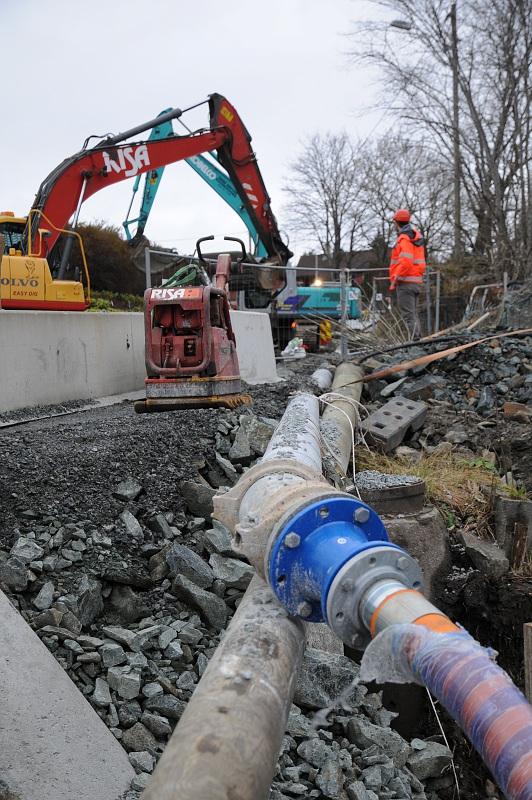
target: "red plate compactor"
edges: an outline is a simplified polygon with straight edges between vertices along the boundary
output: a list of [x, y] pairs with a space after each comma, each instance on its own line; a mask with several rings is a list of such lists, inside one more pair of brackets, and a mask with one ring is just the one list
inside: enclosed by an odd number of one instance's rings
[[139, 413], [196, 408], [221, 407], [230, 408], [251, 404], [251, 396], [242, 392], [235, 338], [231, 323], [226, 289], [231, 267], [231, 255], [221, 253], [217, 259], [214, 285], [212, 285], [203, 269], [197, 271], [203, 285], [183, 286], [171, 286], [172, 278], [164, 287], [147, 289], [144, 296], [145, 306], [145, 356], [147, 375], [145, 381], [146, 399], [135, 403], [135, 411]]

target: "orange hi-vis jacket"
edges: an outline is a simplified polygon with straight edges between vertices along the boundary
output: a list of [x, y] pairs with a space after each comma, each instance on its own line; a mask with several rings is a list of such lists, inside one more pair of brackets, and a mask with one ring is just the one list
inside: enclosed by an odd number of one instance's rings
[[426, 269], [425, 248], [425, 242], [421, 233], [409, 224], [402, 227], [399, 233], [397, 241], [391, 253], [390, 270], [390, 282], [393, 287], [396, 282], [421, 284]]

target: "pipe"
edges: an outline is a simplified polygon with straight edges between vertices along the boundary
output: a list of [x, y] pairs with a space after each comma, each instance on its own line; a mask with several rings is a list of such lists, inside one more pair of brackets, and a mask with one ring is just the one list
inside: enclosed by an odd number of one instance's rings
[[331, 388], [332, 380], [333, 376], [331, 371], [326, 368], [322, 367], [315, 370], [310, 377], [310, 381], [323, 391], [327, 391]]
[[[322, 470], [319, 419], [319, 403], [315, 396], [308, 394], [299, 394], [290, 401], [281, 420], [268, 445], [260, 464], [280, 459], [294, 461], [309, 468], [319, 475]], [[266, 499], [275, 497], [281, 488], [304, 482], [304, 478], [287, 470], [281, 473], [270, 473], [254, 482], [241, 499], [239, 507], [239, 520], [241, 524], [257, 524], [262, 516], [270, 509]]]
[[[363, 680], [391, 680], [395, 682], [417, 682], [425, 685], [447, 710], [466, 734], [490, 770], [508, 800], [530, 800], [532, 796], [532, 707], [503, 670], [493, 662], [491, 653], [476, 642], [464, 631], [450, 624], [456, 630], [440, 633], [429, 629], [420, 620], [414, 625], [392, 625], [371, 643], [363, 658], [361, 676]], [[386, 674], [381, 667], [386, 664], [393, 664], [393, 672]]]
[[325, 406], [321, 420], [321, 429], [322, 435], [334, 455], [339, 468], [345, 476], [352, 454], [352, 435], [358, 415], [357, 406], [360, 400], [363, 382], [364, 372], [360, 366], [347, 362], [343, 362], [337, 367], [332, 385], [331, 394], [337, 394], [345, 396], [347, 400], [324, 397], [330, 404]]
[[[383, 581], [373, 585], [361, 600], [363, 619], [372, 636], [378, 636], [365, 653], [363, 664], [367, 659], [374, 664], [392, 662], [404, 672], [404, 678], [424, 684], [455, 719], [481, 756], [509, 800], [530, 800], [532, 796], [532, 707], [511, 681], [508, 675], [493, 662], [490, 652], [481, 646], [416, 591], [407, 590], [400, 582]], [[382, 681], [384, 676], [370, 667], [365, 677]]]
[[269, 795], [304, 649], [305, 635], [302, 623], [288, 616], [263, 580], [256, 576], [251, 583], [169, 742], [143, 795], [143, 800], [265, 800]]
[[[377, 516], [363, 504], [341, 493], [332, 492], [327, 496], [304, 498], [287, 510], [273, 530], [267, 546], [268, 579], [278, 598], [291, 613], [309, 621], [325, 619], [336, 634], [346, 643], [357, 646], [380, 633], [415, 630], [415, 636], [398, 638], [393, 658], [408, 666], [416, 679], [428, 687], [456, 719], [479, 752], [510, 800], [531, 800], [532, 791], [532, 709], [504, 672], [492, 662], [488, 653], [477, 644], [419, 592], [420, 576], [411, 558], [389, 542]], [[343, 453], [348, 452], [345, 435]], [[384, 662], [381, 653], [378, 662]]]

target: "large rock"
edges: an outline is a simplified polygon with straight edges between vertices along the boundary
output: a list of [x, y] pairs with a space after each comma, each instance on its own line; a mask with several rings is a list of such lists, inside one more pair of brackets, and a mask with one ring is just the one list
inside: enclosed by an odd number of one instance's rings
[[151, 751], [156, 751], [158, 746], [157, 741], [152, 733], [142, 723], [138, 722], [123, 733], [121, 741], [123, 745], [128, 752]]
[[192, 480], [182, 481], [179, 485], [179, 490], [184, 500], [187, 507], [192, 514], [206, 518], [210, 517], [213, 511], [213, 498], [216, 493], [216, 490], [204, 483]]
[[168, 539], [172, 539], [174, 534], [169, 523], [164, 514], [157, 514], [148, 520], [148, 527], [155, 532], [160, 534]]
[[186, 707], [186, 703], [172, 695], [166, 694], [150, 697], [144, 703], [144, 710], [175, 721], [179, 720]]
[[224, 601], [215, 595], [202, 589], [182, 575], [178, 575], [172, 586], [173, 593], [179, 598], [199, 609], [202, 614], [210, 625], [215, 628], [220, 629], [224, 628], [226, 623], [228, 610]]
[[215, 578], [223, 581], [228, 588], [233, 588], [245, 590], [249, 584], [255, 572], [253, 568], [249, 564], [233, 558], [225, 558], [215, 553], [210, 556], [209, 563], [212, 568], [213, 572]]
[[249, 438], [253, 452], [258, 456], [263, 456], [267, 448], [269, 442], [278, 424], [276, 420], [259, 417], [251, 416], [249, 424]]
[[496, 545], [490, 542], [480, 539], [472, 534], [462, 532], [460, 537], [468, 556], [476, 568], [485, 574], [494, 578], [498, 578], [506, 574], [509, 569], [509, 562], [503, 551]]
[[44, 549], [34, 541], [25, 537], [20, 537], [12, 548], [11, 547], [10, 555], [19, 559], [26, 564], [41, 559], [44, 553]]
[[246, 421], [246, 417], [242, 416], [240, 419], [241, 423], [238, 429], [233, 443], [229, 451], [229, 459], [237, 463], [245, 464], [249, 464], [253, 458], [249, 433], [249, 427]]
[[41, 611], [49, 609], [53, 602], [54, 590], [54, 586], [53, 582], [49, 581], [44, 584], [39, 592], [32, 602], [35, 607]]
[[429, 778], [435, 778], [441, 776], [444, 770], [449, 767], [452, 761], [452, 753], [447, 747], [439, 743], [429, 741], [424, 743], [425, 746], [421, 749], [414, 750], [409, 757], [407, 763], [409, 768], [419, 780], [423, 781]]
[[294, 701], [297, 705], [315, 709], [322, 709], [334, 705], [340, 696], [347, 705], [355, 705], [359, 699], [359, 695], [356, 685], [359, 674], [359, 667], [349, 659], [336, 653], [329, 653], [307, 647], [304, 657], [295, 692]]
[[201, 588], [207, 588], [211, 586], [214, 580], [213, 571], [203, 560], [199, 555], [189, 548], [184, 545], [174, 543], [166, 552], [166, 562], [173, 576], [183, 576]]
[[334, 756], [330, 746], [320, 739], [316, 738], [302, 742], [298, 747], [297, 750], [298, 755], [305, 761], [317, 768], [321, 768], [326, 762], [328, 760]]
[[139, 540], [143, 540], [143, 532], [142, 528], [140, 524], [134, 515], [130, 511], [126, 510], [119, 516], [124, 525], [128, 534], [133, 538]]
[[399, 768], [404, 767], [411, 752], [411, 747], [399, 734], [391, 729], [378, 726], [368, 721], [366, 718], [354, 716], [349, 720], [347, 728], [347, 736], [350, 742], [358, 746], [362, 751], [376, 744], [384, 753], [392, 758], [396, 767]]
[[115, 690], [121, 698], [130, 700], [135, 698], [140, 694], [141, 682], [141, 677], [139, 671], [129, 666], [115, 666], [109, 668], [107, 674], [107, 680], [110, 688]]
[[125, 502], [134, 500], [143, 490], [142, 485], [136, 480], [132, 478], [129, 478], [123, 481], [114, 489], [113, 494], [116, 498]]
[[27, 588], [28, 580], [28, 572], [26, 562], [15, 556], [12, 556], [4, 562], [0, 562], [0, 585], [8, 590], [18, 592], [23, 591]]
[[203, 535], [203, 545], [209, 554], [217, 553], [221, 555], [229, 556], [233, 554], [231, 537], [226, 528], [216, 525], [211, 529], [207, 530]]
[[321, 791], [324, 797], [333, 800], [339, 800], [345, 779], [341, 768], [338, 762], [333, 760], [328, 760], [323, 766], [316, 778], [316, 785]]
[[78, 618], [83, 626], [90, 625], [100, 615], [103, 610], [104, 606], [101, 590], [101, 584], [96, 580], [85, 574], [81, 579], [78, 588], [79, 597], [78, 598]]
[[170, 735], [172, 731], [171, 725], [166, 718], [157, 714], [149, 713], [151, 712], [145, 710], [142, 715], [141, 722], [158, 738], [164, 738]]
[[426, 507], [420, 513], [389, 517], [382, 517], [391, 540], [403, 548], [418, 561], [423, 574], [426, 597], [435, 601], [437, 593], [439, 581], [446, 577], [450, 569], [451, 561], [447, 529], [441, 516], [435, 508]]

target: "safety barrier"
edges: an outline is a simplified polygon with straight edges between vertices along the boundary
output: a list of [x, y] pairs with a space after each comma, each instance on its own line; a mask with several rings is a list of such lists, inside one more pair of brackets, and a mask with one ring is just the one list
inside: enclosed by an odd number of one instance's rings
[[[61, 403], [73, 400], [89, 399], [142, 389], [145, 375], [143, 314], [139, 312], [93, 312], [0, 311], [0, 413], [20, 408]], [[257, 312], [231, 312], [243, 379], [250, 383], [270, 382], [276, 379], [275, 359], [268, 316]]]

